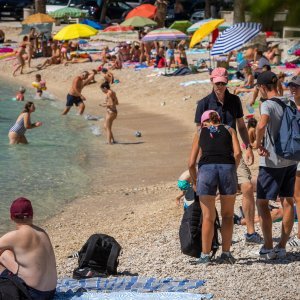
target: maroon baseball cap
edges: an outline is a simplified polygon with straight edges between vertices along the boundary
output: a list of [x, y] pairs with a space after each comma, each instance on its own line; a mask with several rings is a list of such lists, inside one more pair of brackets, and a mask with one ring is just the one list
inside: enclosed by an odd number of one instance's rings
[[11, 219], [29, 219], [33, 218], [33, 211], [32, 206], [30, 200], [27, 199], [23, 197], [17, 198], [19, 199], [14, 200], [10, 208]]

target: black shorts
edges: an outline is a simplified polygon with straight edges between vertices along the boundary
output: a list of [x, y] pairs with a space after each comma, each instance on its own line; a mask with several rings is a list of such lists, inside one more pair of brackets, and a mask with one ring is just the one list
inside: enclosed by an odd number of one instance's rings
[[297, 166], [296, 164], [291, 166], [282, 168], [272, 168], [259, 166], [259, 172], [257, 180], [257, 199], [276, 200], [278, 196], [282, 198], [289, 197], [293, 197], [294, 193]]
[[67, 107], [71, 107], [75, 104], [77, 106], [81, 104], [82, 103], [83, 103], [82, 99], [80, 97], [76, 96], [75, 96], [68, 94], [67, 96], [67, 100], [66, 105]]

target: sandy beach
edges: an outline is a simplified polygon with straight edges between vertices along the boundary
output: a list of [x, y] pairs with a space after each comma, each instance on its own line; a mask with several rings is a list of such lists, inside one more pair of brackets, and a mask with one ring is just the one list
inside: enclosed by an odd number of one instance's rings
[[[236, 265], [213, 265], [206, 268], [192, 265], [189, 258], [181, 254], [178, 234], [183, 208], [176, 207], [175, 201], [178, 191], [176, 184], [178, 177], [187, 167], [193, 136], [195, 131], [194, 116], [197, 101], [211, 92], [210, 84], [198, 84], [185, 87], [179, 85], [183, 81], [209, 79], [206, 73], [175, 77], [154, 76], [158, 73], [150, 69], [138, 71], [131, 69], [124, 69], [113, 73], [120, 82], [112, 87], [119, 97], [118, 117], [113, 128], [118, 145], [105, 145], [103, 128], [101, 137], [90, 136], [99, 146], [99, 150], [103, 155], [101, 163], [92, 155], [88, 157], [92, 182], [87, 195], [68, 204], [46, 222], [45, 227], [50, 236], [55, 249], [59, 277], [72, 276], [72, 272], [77, 264], [76, 259], [68, 259], [67, 256], [80, 249], [89, 236], [94, 233], [104, 233], [112, 236], [123, 246], [123, 253], [120, 259], [119, 271], [125, 274], [136, 274], [145, 276], [185, 278], [207, 280], [206, 286], [199, 288], [199, 292], [214, 294], [214, 299], [300, 299], [300, 289], [297, 281], [300, 277], [300, 253], [290, 249], [286, 260], [267, 262], [260, 261], [258, 257], [259, 245], [251, 246], [245, 245], [243, 234], [247, 232], [244, 226], [234, 226], [232, 254], [238, 259]], [[74, 76], [85, 70], [92, 70], [100, 64], [96, 62], [68, 65], [56, 65], [40, 71], [26, 67], [23, 75], [13, 78], [11, 74], [13, 61], [0, 61], [1, 76], [32, 89], [31, 84], [36, 73], [40, 73], [47, 83], [48, 91], [64, 103], [65, 98]], [[85, 113], [104, 116], [104, 109], [98, 105], [103, 102], [104, 96], [99, 89], [100, 75], [96, 75], [97, 83], [84, 87], [83, 94], [87, 99]], [[281, 223], [274, 223], [275, 239], [280, 237]], [[258, 171], [258, 155], [251, 169], [255, 176]], [[8, 34], [16, 40], [19, 29], [11, 29]], [[45, 60], [39, 58], [32, 61], [34, 67]], [[237, 196], [236, 211], [241, 203], [241, 196]], [[134, 137], [137, 130], [143, 134], [141, 138]], [[102, 126], [103, 121], [87, 121]], [[261, 233], [259, 225], [255, 228]], [[295, 224], [292, 235], [296, 233]], [[62, 118], [58, 111], [57, 118]]]

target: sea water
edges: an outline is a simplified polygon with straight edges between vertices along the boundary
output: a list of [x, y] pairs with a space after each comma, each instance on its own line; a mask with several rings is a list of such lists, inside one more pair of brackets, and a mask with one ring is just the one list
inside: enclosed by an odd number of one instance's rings
[[[9, 218], [9, 208], [12, 201], [17, 198], [22, 196], [32, 200], [35, 218], [39, 224], [47, 217], [61, 211], [65, 203], [88, 192], [90, 182], [88, 174], [89, 163], [89, 151], [93, 151], [93, 142], [97, 137], [91, 133], [89, 121], [77, 115], [74, 107], [68, 116], [60, 116], [64, 104], [50, 99], [34, 99], [34, 91], [25, 93], [25, 102], [11, 101], [19, 87], [0, 81], [0, 189], [1, 193], [0, 206], [0, 234], [12, 227]], [[8, 134], [10, 127], [14, 124], [26, 101], [34, 101], [37, 110], [31, 114], [31, 122], [42, 121], [43, 125], [37, 128], [27, 130], [26, 135], [29, 145], [9, 145]]]

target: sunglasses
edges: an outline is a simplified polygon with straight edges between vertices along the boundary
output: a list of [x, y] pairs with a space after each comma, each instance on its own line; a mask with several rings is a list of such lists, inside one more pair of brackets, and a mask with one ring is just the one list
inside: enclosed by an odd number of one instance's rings
[[214, 84], [217, 86], [225, 86], [228, 84], [224, 82], [218, 82]]

